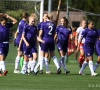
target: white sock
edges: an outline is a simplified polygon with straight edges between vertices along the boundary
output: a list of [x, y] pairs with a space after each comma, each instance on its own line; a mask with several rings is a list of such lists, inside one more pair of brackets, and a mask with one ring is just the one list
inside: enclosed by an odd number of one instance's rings
[[93, 69], [94, 69], [95, 72], [97, 68], [98, 68], [99, 64], [99, 63], [96, 62]]
[[83, 73], [84, 70], [88, 64], [88, 62], [84, 61], [81, 68], [79, 72]]
[[28, 61], [27, 67], [28, 67], [29, 70], [31, 67], [30, 65], [31, 61]]
[[34, 72], [37, 72], [38, 70], [39, 65], [40, 67], [40, 61], [38, 61], [38, 62], [34, 68]]
[[58, 70], [60, 67], [58, 60], [56, 56], [54, 56], [53, 59], [54, 64], [55, 64]]
[[28, 62], [26, 61], [24, 61], [22, 69], [22, 71], [26, 71], [25, 72], [27, 71], [27, 66]]
[[89, 61], [89, 67], [92, 75], [93, 73], [94, 75], [93, 65], [93, 61]]
[[40, 70], [43, 70], [44, 58], [45, 57], [41, 57], [40, 60]]
[[33, 71], [36, 64], [36, 60], [32, 60], [31, 63], [30, 67], [31, 65], [31, 71]]
[[5, 63], [5, 61], [1, 61], [1, 68], [3, 72], [6, 70]]
[[60, 58], [61, 60], [61, 64], [64, 70], [64, 71], [68, 71], [67, 70], [65, 62], [65, 57], [64, 56]]
[[45, 60], [46, 71], [49, 71], [49, 65], [48, 58], [44, 58]]
[[18, 69], [20, 60], [21, 57], [19, 56], [17, 56], [15, 62], [15, 69]]

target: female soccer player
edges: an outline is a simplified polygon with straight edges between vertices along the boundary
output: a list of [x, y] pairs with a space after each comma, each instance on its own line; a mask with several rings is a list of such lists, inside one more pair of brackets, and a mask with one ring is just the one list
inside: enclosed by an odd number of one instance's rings
[[[0, 18], [0, 66], [5, 76], [7, 76], [5, 75], [9, 72], [6, 70], [5, 64], [5, 60], [9, 50], [9, 31], [12, 26], [17, 23], [17, 20], [16, 19], [12, 17], [7, 14], [6, 14], [1, 17]], [[13, 21], [10, 23], [7, 22], [9, 18], [11, 20]]]
[[23, 50], [24, 56], [24, 61], [21, 73], [24, 74], [27, 72], [28, 57], [28, 54], [29, 56], [32, 52], [33, 59], [30, 63], [29, 61], [31, 68], [31, 70], [32, 72], [36, 64], [37, 56], [37, 40], [36, 42], [37, 36], [37, 28], [34, 24], [35, 22], [35, 18], [32, 16], [29, 17], [29, 21], [28, 25], [27, 25], [23, 28], [22, 39], [24, 42], [24, 47], [23, 45], [24, 49], [24, 52]]
[[93, 56], [95, 43], [98, 37], [98, 33], [96, 29], [94, 29], [94, 25], [93, 21], [89, 20], [91, 21], [88, 21], [88, 28], [85, 29], [82, 33], [80, 40], [78, 44], [78, 46], [77, 50], [79, 50], [79, 47], [81, 43], [83, 38], [85, 37], [84, 50], [86, 57], [85, 61], [83, 63], [81, 68], [79, 72], [79, 74], [83, 75], [83, 71], [86, 67], [89, 61], [89, 67], [91, 72], [91, 76], [95, 76], [98, 74], [94, 72], [93, 67]]
[[[82, 32], [85, 30], [86, 26], [86, 21], [84, 20], [81, 21], [81, 25], [77, 30], [76, 32], [75, 43], [77, 47], [79, 41], [81, 37]], [[80, 54], [78, 62], [79, 62], [79, 67], [81, 68], [83, 63], [85, 59], [84, 51], [83, 48], [85, 40], [85, 38], [83, 38], [81, 43], [80, 46]], [[76, 53], [78, 53], [77, 51]]]
[[[19, 47], [19, 43], [21, 39], [22, 35], [23, 28], [28, 22], [28, 13], [24, 12], [22, 15], [22, 20], [19, 22], [18, 29], [15, 34], [15, 38], [17, 47]], [[20, 71], [18, 69], [21, 56], [22, 58], [23, 52], [22, 54], [23, 48], [23, 44], [21, 44], [21, 47], [19, 51], [18, 49], [18, 53], [17, 56], [15, 60], [15, 66], [14, 73], [20, 73]]]
[[[48, 16], [48, 14], [44, 14], [43, 17], [43, 21], [38, 24], [38, 34], [41, 28], [41, 26], [45, 21], [46, 23], [46, 20]], [[36, 71], [37, 69], [40, 65], [40, 61], [38, 61], [37, 65], [36, 65], [34, 70]], [[46, 68], [46, 74], [50, 74], [52, 72], [49, 71], [49, 67], [47, 67]], [[44, 64], [45, 63], [46, 66], [49, 64], [45, 62], [49, 62], [48, 61], [48, 58], [44, 58], [45, 60]], [[44, 73], [43, 72], [41, 69], [41, 66], [40, 68], [40, 74]], [[45, 56], [48, 57], [48, 53], [45, 53]], [[40, 46], [41, 48], [41, 42], [39, 42]], [[41, 51], [39, 51], [39, 56], [41, 53]], [[42, 38], [42, 37], [41, 36], [41, 38]]]
[[98, 34], [99, 36], [96, 43], [96, 49], [98, 57], [97, 61], [94, 66], [94, 71], [96, 71], [96, 70], [100, 64], [100, 30], [98, 30]]
[[[43, 73], [43, 61], [46, 60], [44, 59], [49, 57], [45, 57], [47, 56], [45, 54], [49, 52], [50, 52], [50, 56], [52, 57], [55, 64], [57, 68], [57, 74], [60, 74], [61, 72], [59, 64], [54, 52], [55, 48], [54, 36], [56, 27], [55, 27], [54, 23], [53, 23], [50, 21], [48, 16], [46, 17], [44, 18], [46, 18], [46, 22], [44, 22], [41, 26], [41, 30], [39, 32], [38, 41], [42, 42], [41, 43], [41, 53], [40, 64], [40, 68], [42, 69], [40, 69]], [[34, 70], [35, 73], [37, 73], [37, 70]], [[47, 62], [48, 64], [48, 59]]]
[[65, 56], [67, 51], [68, 45], [68, 43], [69, 37], [72, 32], [71, 28], [69, 27], [68, 26], [68, 21], [66, 17], [62, 17], [64, 18], [61, 18], [61, 25], [58, 26], [56, 30], [55, 39], [56, 43], [57, 41], [57, 46], [60, 56], [60, 63], [59, 61], [60, 65], [60, 68], [62, 66], [66, 74], [70, 72], [70, 70], [69, 72], [66, 68]]

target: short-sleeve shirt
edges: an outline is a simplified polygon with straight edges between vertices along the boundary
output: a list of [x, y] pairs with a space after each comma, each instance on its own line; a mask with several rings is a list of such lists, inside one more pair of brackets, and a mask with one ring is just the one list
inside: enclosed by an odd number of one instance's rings
[[0, 41], [5, 42], [9, 42], [9, 38], [10, 28], [14, 25], [12, 23], [8, 23], [4, 26], [0, 25]]
[[50, 21], [45, 21], [47, 22], [42, 23], [40, 30], [43, 30], [43, 34], [42, 37], [43, 35], [43, 40], [45, 40], [47, 42], [54, 42], [54, 36], [56, 28], [55, 24], [54, 23]]
[[85, 43], [88, 43], [95, 44], [96, 41], [98, 37], [98, 31], [95, 29], [91, 30], [88, 28], [87, 28], [82, 32], [81, 37], [85, 38]]
[[[80, 41], [81, 35], [82, 33], [85, 29], [81, 27], [77, 27], [79, 28], [75, 31], [79, 34], [78, 39], [78, 43]], [[82, 41], [83, 44], [85, 42], [85, 38], [83, 38]]]
[[25, 20], [21, 20], [19, 23], [17, 33], [18, 31], [18, 38], [21, 38], [23, 30], [23, 27], [27, 24]]
[[61, 25], [57, 27], [56, 32], [58, 35], [58, 41], [61, 40], [67, 43], [68, 43], [69, 37], [69, 36], [72, 32], [72, 31], [70, 27], [68, 28]]
[[28, 43], [33, 46], [34, 45], [36, 45], [36, 41], [37, 33], [37, 27], [33, 25], [34, 26], [27, 25], [25, 26], [24, 26], [23, 30], [23, 34], [25, 34], [25, 37]]

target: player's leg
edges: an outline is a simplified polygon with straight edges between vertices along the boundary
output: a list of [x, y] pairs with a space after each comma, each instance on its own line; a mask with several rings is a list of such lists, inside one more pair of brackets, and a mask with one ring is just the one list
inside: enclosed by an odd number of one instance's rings
[[55, 65], [57, 69], [57, 74], [61, 74], [61, 71], [58, 59], [57, 58], [55, 55], [54, 51], [52, 52], [50, 52], [50, 56], [51, 56]]
[[19, 68], [18, 70], [19, 66], [21, 57], [23, 53], [21, 52], [23, 51], [18, 51], [18, 53], [15, 60], [15, 66], [14, 73], [20, 73]]
[[92, 56], [87, 57], [89, 58], [89, 67], [91, 72], [91, 76], [96, 76], [97, 74], [96, 72], [95, 74], [93, 67], [93, 63]]
[[23, 66], [21, 72], [22, 74], [26, 74], [27, 70], [28, 60], [28, 55], [24, 55], [24, 59]]
[[94, 70], [95, 72], [97, 68], [98, 68], [100, 64], [100, 56], [98, 56], [98, 59], [94, 66]]
[[[49, 52], [45, 52], [45, 59], [44, 57], [46, 69], [46, 74], [51, 74], [51, 72], [49, 68], [49, 64], [50, 54]], [[48, 57], [49, 57], [49, 58], [48, 59]]]
[[74, 52], [75, 60], [78, 61], [78, 55], [79, 51], [76, 51], [77, 47], [76, 45], [74, 50], [76, 50]]
[[[62, 45], [58, 45], [58, 48], [60, 56], [60, 62], [59, 62], [62, 67], [63, 67], [64, 71], [66, 74], [70, 72], [70, 71], [67, 70], [66, 63], [65, 56], [67, 52], [67, 44], [65, 43]], [[60, 48], [59, 49], [59, 47], [60, 47]]]
[[[20, 48], [20, 52], [19, 50], [15, 60], [15, 66], [14, 73], [20, 73], [20, 71], [18, 70], [20, 62], [20, 60], [23, 55], [23, 42]], [[17, 48], [19, 45], [19, 41], [21, 40], [17, 38], [16, 41]], [[23, 62], [22, 60], [21, 64]], [[18, 40], [17, 41], [17, 39], [18, 39]]]
[[45, 61], [45, 52], [48, 52], [48, 43], [44, 43], [44, 45], [42, 42], [41, 47], [41, 56], [39, 61], [40, 63], [40, 74], [43, 74], [43, 65]]
[[88, 64], [88, 58], [86, 57], [84, 62], [83, 63], [81, 68], [80, 69], [79, 73], [80, 75], [84, 75], [84, 70]]
[[34, 74], [37, 74], [38, 72], [38, 68], [40, 65], [40, 74], [43, 74], [43, 68], [44, 60], [45, 52], [43, 51], [41, 51], [41, 56], [38, 62], [34, 68]]
[[32, 53], [31, 52], [29, 56], [28, 54], [28, 58], [29, 62], [28, 60], [28, 66], [27, 64], [28, 69], [27, 70], [28, 74], [31, 73], [31, 63], [33, 59]]
[[61, 74], [61, 71], [58, 59], [57, 58], [54, 51], [55, 51], [55, 45], [56, 44], [53, 43], [49, 44], [49, 47], [50, 55], [52, 58], [55, 65], [57, 69], [57, 74]]
[[100, 50], [99, 43], [96, 43], [96, 50], [98, 55], [98, 59], [94, 66], [94, 71], [96, 71], [96, 70], [100, 64]]
[[85, 44], [81, 44], [80, 46], [80, 50], [79, 63], [79, 67], [81, 68], [83, 63], [85, 59], [84, 51], [83, 46]]
[[[4, 76], [6, 76], [8, 72], [6, 69], [6, 67], [5, 60], [8, 54], [9, 50], [9, 43], [7, 42], [8, 43], [3, 43], [3, 55], [2, 53], [3, 56], [1, 60], [2, 62], [2, 70], [4, 74]], [[3, 69], [4, 69], [4, 70], [3, 71]]]
[[4, 48], [0, 48], [0, 53], [1, 51], [0, 56], [0, 66], [2, 71], [3, 71], [5, 77], [7, 75], [8, 71], [6, 70], [5, 59], [5, 53]]
[[24, 59], [23, 66], [21, 72], [22, 74], [26, 74], [27, 70], [28, 62], [28, 56], [30, 53], [31, 48], [26, 46], [25, 45], [23, 51], [24, 49], [23, 53], [24, 51]]
[[59, 62], [54, 52], [55, 50], [55, 46], [52, 42], [49, 48], [50, 54], [50, 55], [52, 58], [55, 65], [57, 69], [57, 74], [61, 74], [61, 70], [60, 67]]
[[32, 59], [31, 63], [30, 67], [31, 65], [31, 71], [32, 73], [36, 65], [37, 59], [37, 52], [33, 52], [32, 54], [33, 56], [33, 61]]

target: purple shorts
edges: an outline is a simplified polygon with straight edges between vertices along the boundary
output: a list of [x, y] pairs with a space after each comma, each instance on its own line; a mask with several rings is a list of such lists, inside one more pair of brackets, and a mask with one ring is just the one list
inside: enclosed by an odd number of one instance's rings
[[24, 55], [32, 55], [32, 53], [37, 53], [37, 47], [35, 46], [29, 46], [27, 47], [24, 43], [23, 50]]
[[84, 46], [84, 51], [87, 57], [92, 56], [93, 56], [94, 50], [94, 44], [89, 43], [85, 43]]
[[9, 43], [2, 43], [2, 47], [0, 47], [0, 55], [3, 55], [7, 56], [8, 55], [9, 47]]
[[58, 51], [68, 52], [67, 51], [68, 46], [67, 48], [68, 45], [65, 43], [66, 44], [57, 43], [57, 47]]
[[44, 43], [41, 43], [41, 51], [48, 52], [48, 51], [53, 52], [55, 49], [55, 43], [51, 43], [45, 42], [47, 43], [42, 44]]

